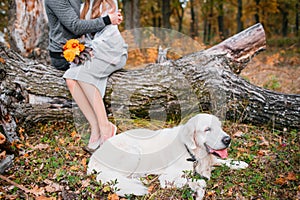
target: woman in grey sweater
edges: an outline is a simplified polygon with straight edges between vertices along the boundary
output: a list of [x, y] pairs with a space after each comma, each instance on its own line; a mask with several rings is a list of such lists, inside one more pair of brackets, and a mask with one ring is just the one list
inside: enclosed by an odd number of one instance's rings
[[[108, 120], [101, 94], [98, 88], [92, 83], [87, 80], [79, 80], [75, 77], [87, 77], [85, 73], [91, 70], [86, 70], [86, 72], [78, 72], [74, 73], [74, 68], [69, 70], [69, 63], [62, 56], [62, 45], [68, 40], [72, 38], [78, 38], [85, 34], [99, 32], [109, 25], [118, 25], [122, 22], [123, 18], [120, 11], [115, 10], [115, 12], [109, 12], [104, 16], [102, 15], [92, 19], [80, 19], [80, 12], [81, 0], [45, 0], [45, 7], [49, 22], [49, 48], [52, 65], [58, 69], [63, 70], [68, 70], [64, 76], [68, 87], [74, 99], [88, 121], [91, 127], [91, 134], [89, 143], [86, 149], [91, 153], [97, 149], [104, 141], [115, 134], [118, 128]], [[99, 1], [104, 2], [101, 0], [94, 0]], [[99, 80], [93, 79], [97, 82]]]

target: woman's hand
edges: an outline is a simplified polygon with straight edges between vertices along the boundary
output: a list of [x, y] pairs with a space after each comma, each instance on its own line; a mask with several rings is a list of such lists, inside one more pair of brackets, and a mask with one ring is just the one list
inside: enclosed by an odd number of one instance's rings
[[116, 11], [118, 12], [110, 13], [108, 15], [110, 19], [111, 23], [111, 24], [115, 25], [119, 25], [123, 20], [123, 17], [121, 13], [121, 10]]

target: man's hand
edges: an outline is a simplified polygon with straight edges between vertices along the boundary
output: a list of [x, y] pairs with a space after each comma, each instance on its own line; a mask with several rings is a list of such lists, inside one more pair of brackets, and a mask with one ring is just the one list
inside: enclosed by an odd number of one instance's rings
[[110, 13], [108, 15], [110, 19], [111, 23], [111, 24], [115, 25], [119, 25], [123, 20], [123, 17], [121, 13], [121, 10], [116, 11], [118, 12]]

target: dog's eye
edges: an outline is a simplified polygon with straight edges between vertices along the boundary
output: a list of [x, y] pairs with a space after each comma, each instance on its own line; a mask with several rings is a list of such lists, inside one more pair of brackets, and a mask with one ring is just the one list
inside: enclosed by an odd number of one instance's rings
[[210, 129], [212, 128], [208, 127], [203, 131], [207, 132], [212, 130]]

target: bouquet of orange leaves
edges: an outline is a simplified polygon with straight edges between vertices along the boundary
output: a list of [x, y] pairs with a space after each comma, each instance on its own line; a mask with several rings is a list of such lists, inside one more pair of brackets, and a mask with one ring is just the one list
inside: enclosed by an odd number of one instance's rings
[[82, 41], [81, 43], [79, 39], [69, 39], [63, 46], [63, 55], [65, 59], [69, 62], [72, 62], [76, 64], [82, 64], [87, 60], [91, 60], [92, 48], [86, 47]]

